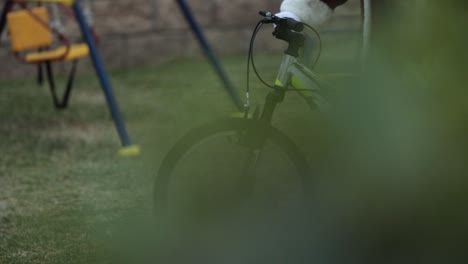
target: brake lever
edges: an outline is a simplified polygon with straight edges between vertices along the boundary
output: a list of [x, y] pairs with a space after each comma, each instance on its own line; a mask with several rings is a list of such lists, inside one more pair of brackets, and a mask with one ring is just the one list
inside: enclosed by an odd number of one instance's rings
[[261, 11], [258, 13], [265, 18], [261, 21], [264, 23], [267, 24], [275, 23], [279, 21], [279, 18], [274, 15], [271, 12]]

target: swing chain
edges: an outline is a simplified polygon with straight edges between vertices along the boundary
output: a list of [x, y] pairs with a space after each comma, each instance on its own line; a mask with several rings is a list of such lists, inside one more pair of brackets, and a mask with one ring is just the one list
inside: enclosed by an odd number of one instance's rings
[[65, 29], [62, 22], [59, 10], [57, 5], [52, 5], [52, 11], [53, 17], [54, 17], [52, 22], [50, 23], [50, 27], [60, 33], [63, 34], [65, 33]]

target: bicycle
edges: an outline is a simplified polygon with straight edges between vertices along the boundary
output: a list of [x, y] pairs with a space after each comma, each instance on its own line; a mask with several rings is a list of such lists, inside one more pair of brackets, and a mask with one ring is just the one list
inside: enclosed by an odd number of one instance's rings
[[[271, 86], [272, 90], [266, 97], [263, 109], [258, 108], [250, 115], [249, 95], [250, 89], [248, 80], [246, 95], [247, 101], [244, 113], [229, 119], [217, 120], [193, 129], [180, 139], [167, 154], [163, 160], [156, 178], [154, 188], [154, 204], [156, 213], [160, 216], [173, 209], [170, 204], [173, 194], [171, 186], [178, 184], [180, 188], [172, 202], [182, 204], [181, 212], [173, 212], [173, 215], [195, 213], [206, 213], [215, 217], [226, 217], [224, 213], [218, 216], [216, 212], [222, 207], [229, 210], [238, 206], [240, 200], [245, 200], [255, 195], [254, 175], [259, 175], [260, 170], [270, 175], [283, 173], [289, 177], [291, 172], [295, 174], [294, 186], [284, 187], [291, 189], [286, 193], [296, 193], [299, 184], [302, 197], [310, 192], [312, 170], [305, 156], [297, 145], [287, 136], [271, 124], [276, 107], [283, 101], [288, 91], [298, 91], [306, 101], [309, 107], [313, 110], [326, 108], [329, 85], [324, 81], [309, 67], [300, 60], [300, 52], [309, 53], [311, 48], [304, 44], [308, 41], [303, 29], [308, 28], [318, 34], [314, 28], [290, 18], [279, 18], [268, 12], [259, 12], [263, 17], [255, 28], [251, 39], [248, 60], [247, 77], [249, 81], [249, 68], [251, 63], [256, 74], [264, 84], [269, 85], [258, 75], [253, 58], [253, 47], [256, 36], [263, 24], [274, 24], [273, 36], [286, 42], [288, 46], [284, 53], [275, 84]], [[207, 157], [198, 153], [199, 149], [206, 150], [215, 156], [208, 158], [209, 166], [202, 166], [200, 160]], [[193, 206], [193, 200], [202, 199], [208, 204], [207, 208]], [[260, 167], [260, 160], [265, 159], [265, 155], [269, 155], [269, 163], [275, 166]], [[194, 182], [186, 181], [186, 178], [175, 175], [185, 171]], [[197, 193], [183, 191], [189, 187], [198, 189]], [[218, 190], [218, 196], [209, 196], [214, 190]], [[209, 185], [207, 178], [216, 176]], [[280, 168], [278, 162], [285, 162], [285, 166]], [[270, 152], [270, 148], [276, 149], [278, 152]], [[191, 220], [181, 215], [180, 219]], [[319, 55], [311, 66], [317, 63]], [[227, 144], [221, 148], [218, 143]], [[239, 169], [238, 173], [234, 173], [234, 168]], [[208, 186], [212, 190], [205, 190]], [[232, 163], [227, 166], [225, 162]], [[224, 177], [220, 177], [221, 172]], [[265, 192], [269, 190], [259, 190]]]

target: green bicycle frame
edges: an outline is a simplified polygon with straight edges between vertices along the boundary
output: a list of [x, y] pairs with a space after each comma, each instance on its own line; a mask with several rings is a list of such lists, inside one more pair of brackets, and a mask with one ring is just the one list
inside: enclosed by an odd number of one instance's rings
[[275, 88], [287, 91], [289, 87], [299, 92], [309, 104], [311, 108], [314, 106], [310, 104], [313, 100], [313, 103], [320, 108], [326, 107], [327, 104], [325, 100], [319, 93], [320, 90], [328, 86], [319, 76], [305, 65], [299, 62], [297, 58], [288, 54], [284, 54], [275, 83]]

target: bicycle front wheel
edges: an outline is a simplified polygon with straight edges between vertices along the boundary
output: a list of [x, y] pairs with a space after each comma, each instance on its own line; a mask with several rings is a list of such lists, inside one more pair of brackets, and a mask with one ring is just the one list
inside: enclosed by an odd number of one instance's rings
[[240, 209], [247, 205], [272, 211], [276, 208], [299, 199], [303, 201], [307, 179], [310, 175], [310, 170], [304, 156], [296, 145], [285, 135], [276, 128], [269, 126], [263, 128], [262, 133], [255, 132], [261, 127], [258, 121], [242, 119], [229, 119], [212, 122], [194, 129], [180, 139], [165, 157], [158, 172], [154, 188], [154, 203], [157, 217], [169, 217], [171, 224], [198, 226], [203, 225], [213, 225], [214, 221], [218, 221], [232, 217]]

